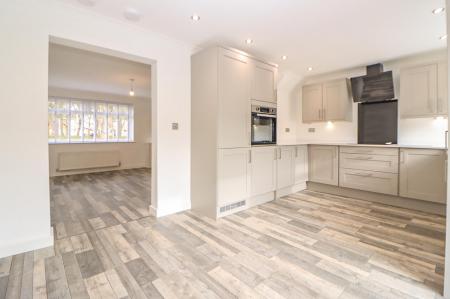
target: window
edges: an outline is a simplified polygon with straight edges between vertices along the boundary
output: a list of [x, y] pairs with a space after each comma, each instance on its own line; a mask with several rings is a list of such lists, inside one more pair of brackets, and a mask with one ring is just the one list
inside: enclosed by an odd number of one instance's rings
[[48, 133], [49, 143], [84, 143], [107, 142], [132, 142], [134, 138], [133, 125], [134, 127], [134, 109], [133, 105], [115, 103], [99, 101], [93, 101], [73, 99], [50, 98], [48, 104]]

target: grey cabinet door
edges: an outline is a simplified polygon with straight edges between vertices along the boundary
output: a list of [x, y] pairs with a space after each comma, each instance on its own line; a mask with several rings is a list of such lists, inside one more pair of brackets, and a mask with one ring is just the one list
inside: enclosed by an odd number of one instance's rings
[[305, 123], [314, 122], [323, 120], [322, 113], [323, 105], [322, 98], [322, 84], [317, 84], [313, 85], [308, 85], [303, 87], [302, 98], [302, 121]]
[[400, 196], [405, 197], [440, 203], [446, 203], [446, 166], [446, 152], [442, 150], [416, 149], [405, 149], [400, 149]]
[[321, 183], [338, 186], [338, 146], [327, 146], [311, 145], [309, 148], [309, 180], [313, 182]]

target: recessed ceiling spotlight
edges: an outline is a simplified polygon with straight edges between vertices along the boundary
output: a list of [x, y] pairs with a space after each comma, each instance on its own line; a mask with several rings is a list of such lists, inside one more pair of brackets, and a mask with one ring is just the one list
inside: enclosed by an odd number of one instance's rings
[[199, 21], [200, 20], [200, 16], [195, 14], [191, 16], [190, 19], [195, 22]]
[[245, 40], [246, 44], [252, 44], [253, 42], [253, 40], [249, 38]]
[[283, 60], [287, 60], [288, 57], [285, 55], [284, 55], [280, 58]]
[[140, 20], [141, 15], [136, 9], [132, 8], [127, 8], [124, 12], [124, 16], [127, 20], [131, 21], [136, 22]]
[[439, 40], [443, 40], [447, 39], [447, 35], [442, 35], [444, 36], [440, 36], [439, 39]]
[[308, 67], [307, 69], [308, 71], [312, 71], [313, 69], [313, 67]]
[[444, 7], [441, 7], [437, 8], [433, 10], [432, 11], [433, 14], [439, 14], [444, 12], [445, 10], [445, 8]]
[[93, 0], [78, 0], [78, 2], [84, 5], [92, 7], [95, 5], [95, 1]]

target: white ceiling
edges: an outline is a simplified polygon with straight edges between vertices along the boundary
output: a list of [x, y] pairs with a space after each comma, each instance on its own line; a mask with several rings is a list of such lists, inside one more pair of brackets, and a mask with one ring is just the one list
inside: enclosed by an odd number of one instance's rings
[[[445, 0], [221, 0], [60, 0], [108, 16], [125, 20], [123, 11], [135, 8], [141, 17], [137, 24], [155, 32], [159, 32], [199, 47], [215, 44], [221, 44], [241, 49], [279, 64], [282, 68], [294, 71], [301, 75], [309, 75], [378, 62], [434, 49], [446, 47], [446, 41], [437, 39], [446, 33], [445, 13], [435, 16], [430, 12], [437, 7], [445, 6]], [[189, 17], [194, 13], [202, 17], [199, 22], [192, 22]], [[252, 38], [255, 42], [249, 46], [244, 43], [246, 38]], [[310, 65], [315, 69], [311, 72], [305, 71]], [[288, 55], [286, 62], [281, 60], [282, 55]]]
[[130, 84], [130, 79], [134, 79], [134, 88], [136, 97], [141, 97], [150, 98], [151, 90], [151, 66], [110, 56], [54, 44], [50, 44], [49, 55], [49, 86], [70, 89], [118, 95], [129, 96]]

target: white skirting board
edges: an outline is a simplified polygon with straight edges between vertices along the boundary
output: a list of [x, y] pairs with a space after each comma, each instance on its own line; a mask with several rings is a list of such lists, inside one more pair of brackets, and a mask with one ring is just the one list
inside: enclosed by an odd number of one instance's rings
[[39, 249], [55, 245], [54, 244], [53, 230], [49, 235], [27, 240], [23, 240], [13, 243], [0, 245], [0, 259], [6, 257], [21, 253]]

